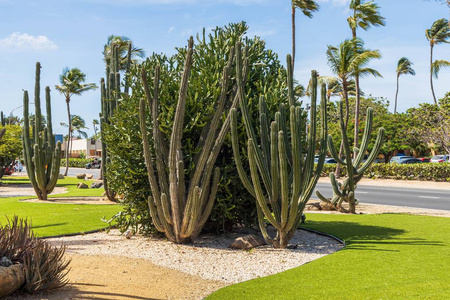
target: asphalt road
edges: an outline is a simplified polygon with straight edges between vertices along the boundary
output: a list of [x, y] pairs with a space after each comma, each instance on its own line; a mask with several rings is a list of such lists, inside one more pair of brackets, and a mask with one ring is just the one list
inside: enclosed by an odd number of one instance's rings
[[[380, 187], [359, 185], [355, 193], [356, 198], [362, 203], [400, 206], [420, 208], [444, 210], [450, 211], [450, 190], [407, 188], [402, 188]], [[332, 189], [330, 184], [326, 183], [318, 183], [316, 187], [325, 197], [332, 197]], [[317, 198], [317, 197], [314, 191], [312, 198]]]
[[[83, 173], [88, 174], [92, 174], [94, 175], [94, 179], [96, 179], [98, 178], [100, 173], [100, 169], [93, 169], [77, 168], [73, 168], [69, 167], [68, 174], [69, 177], [76, 177], [76, 174]], [[27, 175], [25, 166], [22, 171], [22, 172], [19, 173], [19, 172], [14, 173], [14, 176], [25, 176]], [[61, 167], [60, 170], [60, 174], [64, 174], [65, 170], [65, 167]]]

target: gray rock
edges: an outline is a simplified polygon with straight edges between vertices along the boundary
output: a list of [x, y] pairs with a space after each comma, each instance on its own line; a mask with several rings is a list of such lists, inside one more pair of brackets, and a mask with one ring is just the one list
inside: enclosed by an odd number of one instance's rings
[[81, 183], [81, 182], [77, 184], [77, 188], [80, 189], [88, 189], [89, 188], [87, 184], [83, 183]]
[[129, 230], [128, 229], [125, 233], [126, 240], [127, 239], [131, 239], [132, 235], [132, 232]]
[[91, 188], [99, 188], [103, 186], [103, 183], [101, 182], [95, 182], [91, 184]]
[[8, 267], [12, 265], [13, 264], [11, 260], [7, 257], [5, 256], [1, 258], [0, 261], [0, 266], [4, 267]]
[[22, 264], [18, 264], [7, 267], [0, 267], [0, 297], [5, 296], [14, 292], [22, 286], [25, 282], [25, 276], [24, 269]]
[[58, 179], [65, 179], [65, 176], [61, 174], [59, 174], [58, 177]]
[[251, 235], [248, 235], [236, 238], [229, 246], [229, 248], [236, 249], [240, 249], [249, 250], [266, 244], [265, 240], [262, 238], [258, 236], [250, 234]]
[[80, 173], [76, 174], [77, 179], [85, 179], [86, 175], [85, 173]]

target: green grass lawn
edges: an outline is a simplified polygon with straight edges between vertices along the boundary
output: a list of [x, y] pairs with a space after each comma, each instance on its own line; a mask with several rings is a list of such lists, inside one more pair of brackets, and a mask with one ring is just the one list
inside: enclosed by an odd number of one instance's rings
[[[104, 218], [108, 219], [122, 209], [120, 205], [102, 205], [80, 204], [61, 204], [20, 202], [21, 199], [37, 198], [35, 195], [30, 197], [18, 197], [0, 198], [0, 224], [5, 223], [7, 217], [11, 219], [14, 215], [31, 220], [33, 229], [37, 236], [49, 236], [74, 233], [83, 232], [107, 227], [109, 225], [100, 219]], [[55, 197], [94, 196], [100, 196], [105, 191], [102, 189], [77, 189], [77, 183], [83, 181], [75, 178], [66, 177], [64, 180], [58, 180], [57, 186], [67, 188], [68, 192], [63, 194], [49, 195], [49, 198]], [[1, 181], [5, 184], [11, 185], [23, 183], [30, 183], [27, 177], [4, 177]], [[91, 181], [86, 180], [85, 182], [90, 186]]]
[[398, 214], [368, 215], [342, 215], [308, 214], [306, 227], [335, 235], [346, 241], [346, 247], [340, 251], [307, 264], [272, 276], [261, 278], [226, 287], [210, 295], [207, 299], [450, 299], [450, 218], [406, 215]]

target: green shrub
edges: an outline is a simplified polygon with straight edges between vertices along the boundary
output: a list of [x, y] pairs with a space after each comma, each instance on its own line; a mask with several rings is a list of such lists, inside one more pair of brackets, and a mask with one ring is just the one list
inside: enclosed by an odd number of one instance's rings
[[[266, 95], [269, 112], [274, 115], [280, 102], [287, 101], [285, 79], [286, 73], [275, 52], [265, 48], [265, 42], [256, 37], [252, 38], [243, 37], [248, 29], [245, 22], [217, 28], [208, 36], [198, 35], [194, 47], [194, 55], [186, 106], [185, 129], [183, 133], [182, 149], [186, 162], [193, 161], [192, 157], [198, 153], [199, 149], [196, 144], [214, 110], [215, 100], [220, 92], [221, 71], [227, 61], [229, 50], [239, 40], [247, 47], [250, 67], [246, 85], [251, 113], [255, 116], [253, 120], [257, 127], [257, 105], [260, 94]], [[133, 95], [122, 100], [105, 133], [112, 159], [107, 175], [112, 188], [123, 196], [124, 211], [116, 217], [120, 226], [150, 227], [147, 200], [150, 190], [146, 169], [144, 163], [138, 117], [138, 102], [144, 95], [140, 80], [141, 69], [145, 68], [149, 81], [153, 80], [155, 65], [161, 65], [160, 86], [160, 126], [166, 140], [170, 140], [171, 131], [177, 98], [178, 89], [186, 52], [186, 48], [177, 48], [177, 54], [170, 57], [154, 54], [143, 63], [132, 68], [130, 76]], [[257, 223], [256, 206], [253, 199], [242, 185], [238, 176], [234, 163], [230, 136], [227, 137], [215, 165], [220, 167], [222, 176], [213, 210], [205, 228], [212, 230], [226, 230], [235, 223], [250, 225]], [[241, 147], [246, 147], [245, 131], [242, 125], [239, 129]], [[187, 182], [193, 167], [185, 163]], [[148, 118], [148, 131], [152, 132], [150, 118]], [[230, 86], [236, 81], [233, 75]], [[152, 90], [152, 82], [148, 83]], [[231, 92], [229, 97], [235, 96]], [[139, 226], [133, 222], [140, 222]]]
[[[364, 174], [365, 177], [372, 178], [387, 178], [405, 180], [426, 180], [450, 182], [450, 163], [433, 163], [411, 164], [400, 164], [392, 163], [394, 164], [377, 163], [371, 165]], [[323, 169], [322, 176], [328, 176], [329, 172], [334, 172], [336, 165], [334, 164], [326, 164]], [[341, 174], [346, 176], [345, 169], [341, 169]]]
[[[92, 162], [92, 159], [74, 158], [69, 158], [69, 167], [78, 168], [85, 168], [87, 164]], [[66, 165], [66, 161], [67, 160], [63, 159], [61, 161], [61, 167], [65, 167]]]

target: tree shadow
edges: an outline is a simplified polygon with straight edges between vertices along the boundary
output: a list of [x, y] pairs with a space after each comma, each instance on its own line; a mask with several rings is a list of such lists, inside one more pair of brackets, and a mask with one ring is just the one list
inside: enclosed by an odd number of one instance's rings
[[[415, 246], [447, 246], [441, 241], [429, 240], [421, 238], [409, 237], [411, 238], [400, 237], [408, 231], [403, 229], [381, 226], [365, 225], [355, 222], [326, 221], [317, 221], [311, 220], [306, 223], [308, 224], [303, 224], [302, 227], [315, 230], [333, 235], [345, 241], [346, 245], [345, 249], [350, 250], [365, 250], [378, 251], [397, 252], [400, 250], [390, 249], [392, 245]], [[387, 246], [383, 249], [378, 246], [384, 245]]]
[[32, 229], [32, 230], [42, 228], [44, 228], [57, 226], [66, 225], [70, 223], [65, 222], [67, 223], [57, 223], [49, 224], [34, 226], [33, 224]]

